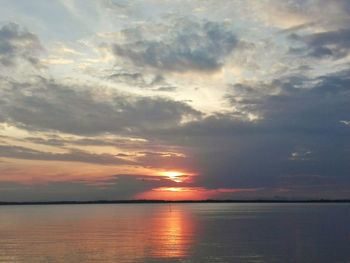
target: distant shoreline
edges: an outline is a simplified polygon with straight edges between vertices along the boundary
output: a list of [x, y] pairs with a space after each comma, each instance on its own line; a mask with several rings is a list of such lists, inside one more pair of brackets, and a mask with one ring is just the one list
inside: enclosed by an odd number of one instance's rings
[[0, 206], [17, 205], [73, 205], [104, 204], [151, 204], [174, 203], [350, 203], [350, 199], [346, 199], [328, 200], [324, 199], [316, 200], [276, 200], [263, 199], [259, 200], [178, 200], [174, 201], [168, 200], [106, 200], [84, 201], [40, 201], [18, 202], [0, 202]]

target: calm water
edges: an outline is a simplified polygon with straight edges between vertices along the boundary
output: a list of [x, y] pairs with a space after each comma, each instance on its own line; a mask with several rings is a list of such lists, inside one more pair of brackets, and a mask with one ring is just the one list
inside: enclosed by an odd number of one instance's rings
[[71, 205], [49, 206], [18, 206], [0, 207], [0, 262], [176, 262], [296, 262], [319, 263], [350, 262], [350, 204], [172, 204], [170, 208], [169, 204], [120, 204], [118, 205]]

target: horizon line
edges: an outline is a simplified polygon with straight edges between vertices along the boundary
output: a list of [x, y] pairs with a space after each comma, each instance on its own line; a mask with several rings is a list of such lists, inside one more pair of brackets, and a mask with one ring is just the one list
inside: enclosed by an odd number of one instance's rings
[[118, 200], [96, 200], [80, 201], [76, 200], [58, 201], [0, 201], [0, 206], [7, 205], [49, 205], [82, 204], [136, 204], [159, 203], [350, 203], [350, 199], [324, 199], [319, 199], [258, 199], [215, 199], [193, 200], [162, 200], [140, 199]]

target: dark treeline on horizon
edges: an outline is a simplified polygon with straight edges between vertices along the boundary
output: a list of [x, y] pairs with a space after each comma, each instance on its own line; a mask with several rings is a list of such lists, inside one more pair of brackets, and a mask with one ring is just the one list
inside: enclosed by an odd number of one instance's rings
[[350, 199], [324, 199], [286, 200], [263, 199], [247, 200], [219, 200], [209, 199], [207, 200], [102, 200], [80, 201], [37, 201], [15, 202], [1, 202], [0, 200], [0, 205], [67, 205], [67, 204], [71, 205], [78, 204], [141, 204], [174, 203], [350, 203]]

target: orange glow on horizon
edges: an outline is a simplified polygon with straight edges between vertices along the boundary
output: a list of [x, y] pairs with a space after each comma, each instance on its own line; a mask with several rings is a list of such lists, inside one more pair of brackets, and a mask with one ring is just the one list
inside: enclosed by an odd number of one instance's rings
[[145, 192], [137, 195], [136, 197], [137, 199], [170, 200], [199, 200], [204, 199], [206, 198], [205, 191], [201, 191], [201, 188], [192, 187], [160, 187], [158, 188], [152, 189], [151, 191]]
[[153, 191], [163, 191], [178, 192], [186, 192], [193, 191], [192, 188], [182, 187], [161, 187], [159, 188], [153, 189]]
[[254, 192], [258, 190], [254, 188], [241, 188], [243, 189], [235, 188], [225, 188], [211, 189], [207, 189], [203, 187], [158, 187], [160, 188], [155, 188], [149, 191], [138, 194], [134, 197], [137, 199], [160, 200], [203, 200], [207, 199], [220, 197], [220, 195], [229, 193], [250, 192]]

